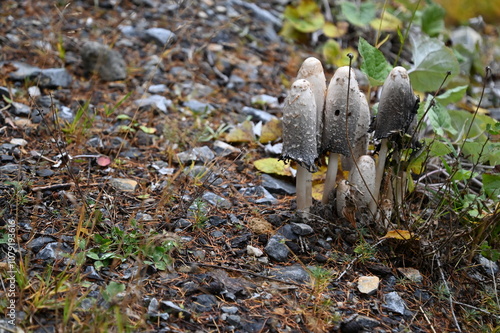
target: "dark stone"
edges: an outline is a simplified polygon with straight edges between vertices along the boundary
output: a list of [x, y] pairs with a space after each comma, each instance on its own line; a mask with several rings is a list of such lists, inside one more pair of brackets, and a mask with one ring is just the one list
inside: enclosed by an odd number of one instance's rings
[[37, 82], [40, 87], [47, 88], [55, 88], [59, 87], [66, 88], [70, 86], [72, 81], [71, 75], [63, 68], [53, 68], [41, 70], [37, 78]]
[[32, 251], [36, 253], [39, 252], [42, 247], [51, 242], [54, 242], [55, 240], [54, 238], [46, 236], [42, 236], [34, 239], [27, 244], [27, 248], [32, 250]]
[[53, 171], [49, 169], [41, 169], [36, 171], [36, 175], [40, 177], [52, 177], [50, 176], [54, 175], [54, 171]]
[[286, 194], [291, 195], [295, 194], [296, 192], [295, 186], [288, 183], [284, 181], [274, 178], [271, 176], [266, 174], [262, 174], [261, 176], [262, 182], [262, 186], [266, 188], [270, 193], [282, 194]]
[[117, 51], [109, 49], [107, 46], [94, 41], [87, 41], [81, 46], [80, 53], [85, 71], [92, 73], [96, 72], [103, 81], [116, 81], [125, 79], [127, 75], [126, 68], [126, 64], [122, 56]]
[[150, 28], [145, 31], [145, 35], [144, 38], [148, 41], [153, 41], [162, 47], [167, 46], [173, 43], [176, 39], [176, 35], [171, 31], [167, 29], [161, 28]]
[[212, 225], [213, 226], [217, 227], [223, 225], [227, 223], [227, 220], [219, 217], [217, 216], [212, 216], [210, 217], [209, 218], [208, 223]]
[[355, 333], [368, 331], [372, 331], [371, 329], [380, 325], [380, 323], [378, 320], [365, 316], [356, 314], [345, 321], [341, 325], [341, 333]]
[[198, 312], [206, 312], [211, 310], [213, 306], [217, 304], [217, 300], [215, 296], [206, 294], [201, 294], [203, 295], [194, 296], [193, 298], [193, 302], [191, 307], [193, 311]]
[[301, 265], [296, 264], [291, 266], [278, 266], [272, 269], [270, 269], [270, 273], [273, 277], [287, 281], [287, 280], [292, 281], [299, 283], [306, 283], [310, 282], [310, 276], [308, 271], [304, 269]]
[[288, 248], [283, 242], [285, 238], [281, 235], [273, 235], [269, 240], [264, 250], [270, 258], [276, 261], [281, 262], [285, 261], [287, 258], [289, 253], [289, 249]]

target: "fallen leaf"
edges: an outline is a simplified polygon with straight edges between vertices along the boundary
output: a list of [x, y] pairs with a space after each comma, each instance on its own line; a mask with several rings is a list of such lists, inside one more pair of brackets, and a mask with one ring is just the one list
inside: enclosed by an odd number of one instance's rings
[[276, 158], [265, 158], [254, 161], [254, 166], [260, 171], [269, 174], [275, 174], [285, 176], [292, 176], [292, 173], [290, 165], [285, 163], [285, 162]]
[[255, 136], [253, 130], [253, 123], [248, 120], [247, 120], [240, 124], [236, 127], [232, 128], [230, 132], [225, 136], [225, 141], [228, 142], [251, 142], [255, 141]]
[[382, 238], [389, 238], [403, 240], [408, 240], [413, 239], [415, 238], [410, 231], [406, 230], [391, 230], [387, 232], [387, 234]]
[[281, 121], [277, 118], [272, 118], [271, 120], [262, 126], [262, 128], [259, 142], [265, 144], [271, 142], [272, 142], [276, 140], [280, 137], [282, 136], [282, 126]]

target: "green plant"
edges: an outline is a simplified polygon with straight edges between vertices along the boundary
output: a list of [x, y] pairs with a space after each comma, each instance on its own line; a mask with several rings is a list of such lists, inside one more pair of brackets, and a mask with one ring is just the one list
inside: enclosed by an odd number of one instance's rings
[[191, 206], [188, 211], [188, 216], [190, 215], [194, 219], [193, 228], [196, 229], [200, 229], [204, 227], [206, 222], [208, 221], [208, 217], [209, 209], [208, 205], [204, 200], [200, 198], [196, 198], [193, 202]]
[[360, 262], [364, 262], [373, 258], [376, 252], [376, 248], [372, 245], [363, 240], [361, 240], [359, 244], [354, 248], [354, 252], [359, 256], [359, 260]]

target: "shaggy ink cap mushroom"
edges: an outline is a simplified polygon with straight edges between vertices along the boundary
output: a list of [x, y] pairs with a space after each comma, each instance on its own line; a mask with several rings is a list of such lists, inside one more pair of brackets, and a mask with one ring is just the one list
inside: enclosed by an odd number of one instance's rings
[[[352, 154], [348, 146], [354, 144], [355, 134], [359, 115], [359, 111], [361, 103], [358, 83], [355, 77], [354, 71], [347, 66], [344, 66], [337, 69], [328, 87], [326, 96], [323, 127], [322, 144], [322, 148], [323, 152], [337, 153], [348, 157]], [[347, 92], [348, 86], [350, 90], [349, 95], [349, 101], [347, 101]], [[349, 71], [351, 71], [350, 78], [349, 83]], [[346, 124], [346, 115], [347, 117], [347, 127]]]
[[326, 79], [321, 61], [314, 57], [310, 57], [305, 59], [298, 72], [297, 79], [304, 79], [309, 82], [313, 93], [316, 104], [316, 135], [318, 152], [320, 149], [323, 124], [323, 111], [325, 102], [326, 86]]
[[375, 132], [374, 136], [377, 140], [389, 137], [393, 133], [402, 132], [406, 132], [412, 121], [414, 116], [415, 108], [418, 98], [415, 97], [410, 81], [409, 76], [405, 68], [399, 66], [392, 69], [383, 86], [378, 109], [378, 113], [375, 122]]
[[283, 115], [283, 136], [283, 160], [295, 160], [299, 165], [311, 172], [318, 171], [315, 162], [318, 156], [316, 136], [316, 105], [310, 82], [304, 79], [299, 79], [294, 82], [291, 87], [289, 93], [284, 102]]

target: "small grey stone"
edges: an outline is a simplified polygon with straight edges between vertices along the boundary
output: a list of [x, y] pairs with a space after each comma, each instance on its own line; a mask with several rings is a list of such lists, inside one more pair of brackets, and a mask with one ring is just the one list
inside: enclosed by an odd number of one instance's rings
[[161, 305], [162, 305], [162, 309], [166, 310], [171, 313], [176, 314], [182, 313], [182, 314], [186, 320], [189, 320], [191, 316], [191, 313], [185, 309], [183, 308], [182, 308], [171, 301], [160, 301]]
[[155, 298], [152, 298], [149, 303], [147, 310], [148, 315], [156, 315], [158, 312], [160, 305], [159, 301]]
[[159, 45], [160, 46], [167, 46], [174, 42], [176, 39], [176, 35], [171, 31], [167, 29], [161, 28], [150, 28], [145, 31], [145, 37], [147, 41], [153, 41]]
[[242, 108], [241, 112], [245, 114], [250, 115], [258, 121], [262, 121], [264, 123], [268, 122], [274, 118], [276, 118], [276, 117], [265, 111], [250, 107], [246, 106]]
[[314, 231], [312, 227], [304, 223], [291, 223], [291, 227], [293, 232], [298, 235], [301, 236], [312, 234]]
[[64, 106], [62, 106], [58, 108], [57, 116], [60, 118], [65, 120], [70, 123], [73, 122], [74, 118], [75, 118], [75, 114], [71, 108]]
[[215, 152], [218, 156], [224, 157], [234, 153], [235, 154], [239, 154], [241, 153], [241, 149], [235, 147], [225, 142], [219, 140], [215, 140], [213, 144], [213, 148]]
[[282, 20], [278, 17], [274, 15], [269, 11], [259, 7], [257, 4], [241, 0], [230, 0], [229, 3], [234, 5], [235, 4], [244, 8], [251, 11], [255, 16], [255, 17], [263, 22], [268, 22], [274, 25], [279, 28], [282, 26]]
[[222, 306], [221, 308], [222, 312], [230, 314], [235, 314], [239, 311], [238, 307], [234, 306]]
[[177, 228], [181, 228], [182, 229], [187, 228], [191, 226], [192, 226], [192, 224], [189, 220], [182, 218], [180, 218], [174, 222], [174, 226]]
[[231, 208], [232, 204], [230, 201], [212, 192], [205, 192], [202, 197], [203, 199], [209, 203], [214, 206], [219, 207], [226, 209], [227, 209]]
[[384, 307], [388, 309], [388, 310], [404, 315], [406, 310], [406, 306], [404, 301], [399, 295], [397, 292], [393, 291], [384, 295], [385, 301]]
[[92, 265], [90, 265], [86, 267], [84, 273], [85, 277], [88, 278], [98, 280], [103, 280], [102, 278]]
[[215, 158], [215, 154], [210, 148], [206, 146], [196, 147], [186, 151], [177, 154], [177, 157], [182, 164], [186, 164], [193, 161], [198, 162], [206, 163], [211, 161]]
[[240, 324], [241, 320], [241, 317], [237, 315], [228, 315], [226, 319], [226, 322], [230, 325], [236, 326], [236, 325]]
[[122, 56], [117, 51], [109, 49], [107, 46], [93, 41], [87, 41], [82, 46], [80, 52], [84, 68], [87, 72], [96, 72], [103, 81], [116, 81], [125, 79], [127, 75], [125, 62]]
[[46, 260], [50, 259], [52, 260], [56, 260], [63, 259], [66, 253], [67, 254], [68, 254], [72, 252], [72, 250], [68, 245], [64, 243], [52, 242], [53, 243], [49, 243], [36, 255], [36, 259]]
[[134, 103], [138, 106], [142, 108], [144, 107], [151, 106], [160, 111], [167, 114], [168, 108], [172, 105], [172, 101], [160, 95], [152, 95], [146, 98], [135, 100]]
[[288, 248], [284, 243], [285, 238], [283, 236], [279, 235], [273, 235], [269, 240], [264, 250], [270, 258], [276, 261], [281, 262], [286, 260], [288, 256], [289, 252]]
[[293, 231], [292, 226], [291, 224], [285, 224], [278, 229], [276, 233], [282, 236], [287, 240], [294, 240], [298, 239], [298, 235]]
[[31, 113], [31, 107], [28, 106], [24, 104], [16, 102], [11, 103], [12, 107], [10, 111], [13, 115], [21, 117], [28, 117]]
[[261, 175], [262, 183], [261, 183], [270, 193], [281, 194], [286, 194], [291, 195], [296, 193], [296, 191], [295, 186], [290, 184], [286, 182], [275, 178], [267, 174], [263, 174]]
[[264, 94], [260, 94], [262, 95], [258, 95], [251, 98], [251, 103], [255, 105], [265, 105], [272, 108], [277, 108], [279, 105], [278, 98], [276, 97]]
[[51, 237], [46, 236], [43, 236], [36, 238], [31, 241], [27, 244], [27, 248], [31, 250], [36, 253], [40, 251], [40, 250], [44, 245], [55, 241], [55, 239]]
[[50, 176], [54, 175], [54, 171], [53, 171], [49, 169], [40, 169], [36, 171], [36, 175], [40, 177], [52, 177]]
[[11, 174], [17, 173], [21, 167], [17, 164], [10, 163], [5, 165], [0, 166], [0, 173]]
[[156, 85], [152, 85], [148, 88], [148, 92], [151, 93], [156, 94], [165, 92], [167, 90], [167, 86], [164, 84], [160, 84]]
[[53, 68], [49, 69], [45, 69], [41, 70], [37, 78], [37, 82], [41, 87], [46, 88], [55, 88], [59, 87], [66, 88], [70, 86], [72, 81], [72, 77], [65, 68]]
[[224, 233], [218, 230], [216, 230], [212, 232], [211, 233], [210, 235], [214, 238], [219, 238], [224, 236]]
[[353, 333], [373, 331], [371, 329], [380, 325], [380, 323], [378, 320], [365, 316], [357, 314], [348, 318], [341, 326], [341, 333]]
[[9, 73], [9, 78], [16, 81], [21, 81], [27, 79], [29, 79], [35, 77], [40, 73], [41, 69], [37, 67], [29, 65], [28, 64], [16, 61], [9, 61], [5, 62], [0, 62], [0, 67], [5, 65], [6, 64], [13, 65], [16, 69], [17, 70]]
[[196, 113], [204, 113], [209, 112], [214, 110], [214, 108], [211, 104], [207, 103], [200, 102], [196, 100], [191, 100], [184, 102], [183, 106], [190, 109], [192, 111]]
[[193, 297], [192, 310], [196, 312], [206, 312], [211, 310], [213, 306], [217, 304], [217, 300], [215, 296], [206, 294], [204, 294]]
[[489, 275], [493, 274], [497, 274], [499, 270], [499, 267], [497, 263], [488, 259], [481, 255], [479, 255], [478, 258], [478, 260], [485, 272]]
[[284, 280], [290, 280], [299, 283], [306, 283], [310, 282], [310, 275], [308, 271], [304, 269], [301, 265], [296, 264], [291, 266], [278, 266], [270, 270], [270, 273], [273, 277]]

